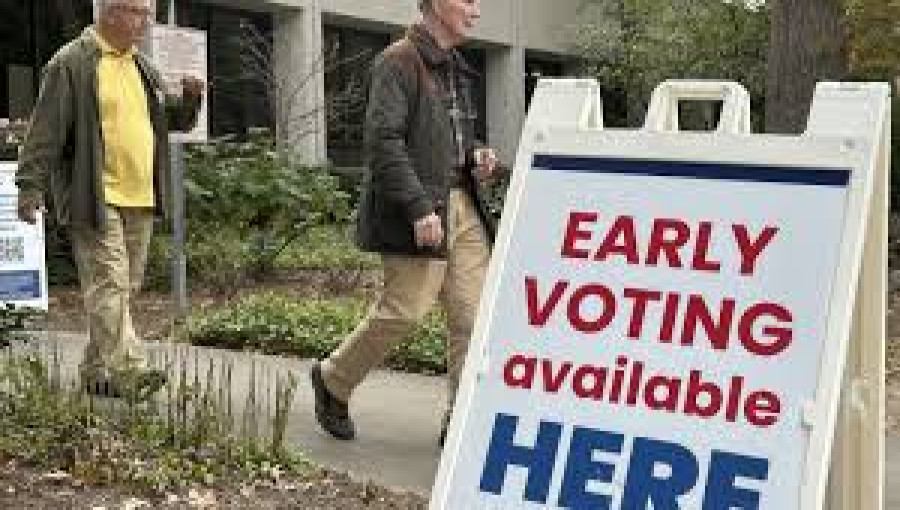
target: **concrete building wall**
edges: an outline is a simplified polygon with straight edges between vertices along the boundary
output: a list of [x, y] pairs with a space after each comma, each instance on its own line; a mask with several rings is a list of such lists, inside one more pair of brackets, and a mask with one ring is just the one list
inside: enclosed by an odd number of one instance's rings
[[520, 44], [529, 50], [561, 54], [569, 54], [572, 50], [571, 44], [574, 25], [579, 21], [579, 9], [584, 0], [515, 0], [520, 3], [522, 15]]
[[525, 70], [525, 52], [517, 47], [507, 47], [488, 51], [486, 60], [487, 96], [486, 107], [488, 144], [497, 150], [501, 159], [505, 163], [511, 164], [517, 149], [521, 127], [524, 122], [526, 107], [526, 98], [524, 82]]
[[325, 98], [322, 53], [322, 30], [320, 0], [314, 0], [302, 8], [280, 13], [274, 20], [274, 44], [276, 75], [275, 93], [276, 97], [276, 129], [279, 145], [295, 154], [306, 163], [315, 164], [326, 160], [326, 132], [324, 105]]
[[[525, 57], [528, 52], [564, 59], [570, 50], [572, 27], [578, 19], [578, 7], [583, 0], [485, 0], [481, 3], [482, 17], [472, 39], [474, 44], [483, 47], [485, 53], [487, 109], [486, 114], [488, 143], [499, 149], [502, 157], [509, 162], [514, 155], [526, 108], [525, 85]], [[418, 18], [417, 0], [211, 0], [219, 4], [247, 9], [272, 12], [275, 20], [279, 75], [285, 77], [314, 74], [317, 60], [308, 55], [321, 55], [322, 48], [321, 27], [321, 23], [335, 23], [367, 30], [395, 32]], [[306, 135], [297, 143], [292, 133], [298, 126], [282, 123], [283, 140], [293, 144], [316, 160], [325, 158], [324, 135]], [[312, 95], [298, 95], [296, 108], [302, 111], [309, 108], [309, 101], [321, 101], [325, 76], [318, 76], [311, 89]], [[325, 119], [315, 119], [316, 127]]]
[[473, 34], [473, 40], [512, 47], [521, 46], [518, 38], [520, 23], [521, 25], [520, 4], [521, 0], [486, 0], [481, 3], [481, 19]]
[[[474, 35], [476, 41], [512, 46], [522, 46], [528, 50], [564, 54], [570, 52], [567, 40], [571, 33], [571, 27], [579, 18], [578, 10], [583, 0], [482, 0], [482, 20]], [[311, 4], [318, 4], [325, 16], [334, 15], [345, 19], [396, 27], [408, 25], [418, 16], [417, 0], [207, 0], [208, 3], [259, 11], [282, 12], [286, 9], [308, 8]]]

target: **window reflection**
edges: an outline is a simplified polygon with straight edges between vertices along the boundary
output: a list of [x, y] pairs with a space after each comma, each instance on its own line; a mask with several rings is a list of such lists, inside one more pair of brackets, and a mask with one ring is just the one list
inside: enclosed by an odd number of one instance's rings
[[40, 70], [49, 59], [64, 43], [78, 35], [92, 20], [92, 0], [0, 0], [0, 159], [11, 159], [15, 157], [15, 142], [34, 104], [40, 80]]

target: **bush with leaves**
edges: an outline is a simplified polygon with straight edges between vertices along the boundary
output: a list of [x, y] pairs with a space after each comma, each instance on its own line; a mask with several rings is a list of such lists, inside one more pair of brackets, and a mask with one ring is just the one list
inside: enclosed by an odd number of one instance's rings
[[[322, 273], [330, 287], [355, 288], [361, 277], [378, 268], [380, 261], [377, 255], [361, 251], [353, 244], [351, 227], [344, 225], [326, 225], [309, 228], [279, 254], [273, 262], [274, 269], [279, 272], [313, 271]], [[250, 246], [240, 237], [240, 233], [226, 230], [214, 232], [203, 230], [193, 230], [188, 232], [185, 250], [188, 279], [192, 287], [200, 287], [226, 295], [236, 292], [251, 279]], [[155, 236], [150, 243], [144, 286], [149, 289], [166, 290], [171, 289], [172, 257], [172, 244], [170, 236]]]
[[900, 201], [900, 191], [897, 184], [900, 180], [900, 127], [900, 46], [900, 26], [897, 21], [900, 17], [900, 2], [890, 2], [882, 0], [845, 0], [849, 40], [849, 65], [852, 78], [868, 81], [884, 81], [891, 82], [893, 86], [892, 116], [892, 134], [891, 179], [894, 184], [891, 188], [892, 192], [892, 208], [896, 209]]
[[217, 235], [226, 231], [236, 234], [245, 243], [249, 273], [253, 275], [265, 275], [270, 273], [278, 256], [310, 227], [347, 221], [351, 213], [349, 195], [340, 189], [338, 179], [325, 167], [303, 165], [277, 150], [273, 139], [267, 132], [253, 134], [247, 142], [220, 141], [188, 150], [185, 182], [186, 204], [189, 231]]
[[[198, 312], [188, 319], [188, 341], [196, 345], [262, 352], [268, 354], [289, 354], [304, 357], [320, 358], [328, 355], [365, 315], [366, 307], [364, 301], [353, 299], [317, 300], [296, 301], [286, 297], [270, 293], [249, 296], [223, 309]], [[385, 364], [394, 369], [420, 373], [442, 373], [446, 370], [445, 359], [445, 347], [446, 327], [442, 313], [432, 312], [388, 355]]]
[[46, 318], [46, 313], [39, 309], [28, 307], [17, 307], [10, 303], [0, 303], [0, 348], [7, 348], [12, 342], [21, 341], [27, 341], [29, 338], [29, 331], [33, 331], [39, 329], [39, 323]]
[[[765, 4], [750, 2], [724, 2], [720, 0], [687, 0], [676, 2], [661, 2], [654, 0], [623, 0], [616, 2], [601, 0], [584, 0], [579, 22], [575, 28], [574, 43], [579, 54], [583, 56], [587, 74], [594, 76], [610, 91], [618, 91], [625, 96], [625, 105], [606, 105], [604, 111], [607, 124], [636, 127], [642, 122], [653, 88], [665, 79], [724, 79], [738, 81], [747, 88], [751, 95], [755, 125], [761, 125], [761, 108], [764, 102], [769, 20]], [[624, 111], [615, 112], [615, 106]]]

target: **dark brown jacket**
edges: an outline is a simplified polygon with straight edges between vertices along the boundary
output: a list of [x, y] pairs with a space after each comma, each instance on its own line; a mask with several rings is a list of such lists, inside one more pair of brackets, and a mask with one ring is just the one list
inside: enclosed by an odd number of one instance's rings
[[413, 223], [434, 211], [439, 215], [447, 232], [447, 202], [458, 160], [452, 122], [447, 105], [449, 92], [440, 76], [445, 66], [454, 65], [458, 75], [460, 108], [464, 110], [462, 128], [465, 151], [468, 155], [461, 186], [474, 198], [489, 238], [493, 237], [493, 223], [481, 195], [480, 189], [471, 174], [472, 152], [477, 144], [474, 135], [475, 110], [472, 99], [471, 81], [478, 76], [455, 51], [442, 50], [421, 25], [414, 25], [402, 39], [388, 47], [375, 60], [371, 69], [371, 86], [364, 128], [367, 171], [360, 201], [357, 237], [360, 247], [366, 250], [384, 253], [443, 257], [447, 248], [420, 248], [416, 246]]
[[[101, 50], [89, 28], [81, 36], [62, 47], [45, 67], [39, 97], [33, 112], [20, 157], [15, 181], [22, 193], [43, 193], [49, 184], [55, 212], [60, 223], [97, 227], [101, 225], [105, 212], [102, 179], [104, 155], [97, 87], [97, 69], [101, 55]], [[168, 130], [189, 130], [195, 123], [200, 104], [200, 97], [177, 98], [165, 95], [161, 77], [145, 56], [135, 53], [135, 60], [143, 79], [154, 136], [154, 190], [157, 215], [166, 216], [171, 211]]]

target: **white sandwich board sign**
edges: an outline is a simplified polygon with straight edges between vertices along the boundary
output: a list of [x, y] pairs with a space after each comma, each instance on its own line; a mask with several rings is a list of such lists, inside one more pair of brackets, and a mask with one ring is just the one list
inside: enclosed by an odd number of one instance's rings
[[[180, 81], [183, 76], [188, 75], [202, 80], [208, 87], [207, 58], [208, 48], [207, 35], [205, 31], [189, 28], [154, 24], [150, 29], [150, 54], [157, 68], [162, 73], [168, 93], [180, 93]], [[182, 133], [174, 132], [170, 135], [173, 141], [201, 143], [208, 141], [208, 93], [204, 93], [196, 125], [190, 132]]]
[[[876, 84], [823, 84], [818, 88], [807, 131], [802, 137], [749, 134], [749, 100], [742, 86], [725, 82], [665, 82], [655, 92], [644, 130], [603, 129], [596, 83], [580, 79], [541, 82], [526, 124], [451, 427], [431, 502], [431, 509], [558, 508], [642, 510], [647, 509], [821, 509], [824, 498], [864, 245], [885, 242], [870, 232], [870, 217], [885, 217], [874, 197], [886, 188], [889, 88]], [[677, 102], [682, 99], [721, 99], [724, 105], [718, 130], [708, 133], [677, 132]], [[882, 406], [865, 395], [861, 406], [871, 411]], [[881, 476], [870, 482], [880, 499]], [[883, 273], [885, 260], [875, 256], [875, 267]], [[882, 337], [866, 339], [883, 349]]]
[[19, 220], [17, 214], [18, 192], [15, 181], [16, 162], [0, 162], [0, 304], [48, 310], [48, 283], [45, 259], [45, 239], [42, 213], [38, 211], [36, 224], [30, 225]]

